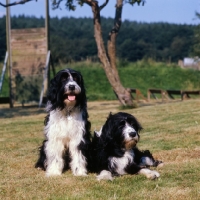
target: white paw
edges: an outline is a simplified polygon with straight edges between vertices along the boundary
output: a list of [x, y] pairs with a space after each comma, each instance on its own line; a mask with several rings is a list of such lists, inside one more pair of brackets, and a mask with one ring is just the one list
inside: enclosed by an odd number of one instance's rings
[[38, 170], [43, 170], [43, 168], [39, 167], [35, 168]]
[[75, 169], [73, 172], [74, 175], [77, 176], [87, 176], [87, 170], [85, 169]]
[[106, 170], [102, 170], [98, 176], [96, 176], [98, 181], [103, 180], [108, 180], [112, 181], [113, 179], [111, 172]]
[[62, 172], [61, 174], [61, 171], [57, 170], [47, 170], [46, 173], [46, 177], [57, 176], [61, 176]]
[[141, 169], [139, 172], [139, 174], [141, 174], [145, 175], [148, 179], [152, 179], [152, 180], [157, 178], [161, 176], [160, 175], [157, 171], [153, 171], [149, 169], [145, 168], [146, 169]]
[[162, 163], [159, 163], [157, 167], [160, 168], [162, 168], [164, 165], [163, 161]]
[[160, 177], [160, 174], [156, 171], [151, 171], [147, 176], [147, 178], [152, 179], [152, 180]]

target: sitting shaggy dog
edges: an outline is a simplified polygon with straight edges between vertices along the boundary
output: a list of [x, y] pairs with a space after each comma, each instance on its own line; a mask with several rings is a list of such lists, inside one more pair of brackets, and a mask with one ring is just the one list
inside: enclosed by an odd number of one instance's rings
[[90, 156], [90, 146], [91, 142], [90, 137], [90, 123], [88, 120], [87, 106], [86, 97], [83, 79], [80, 73], [74, 70], [70, 69], [66, 69], [58, 72], [57, 74], [51, 81], [50, 87], [48, 95], [48, 100], [46, 108], [48, 114], [45, 121], [45, 127], [44, 129], [45, 139], [42, 146], [40, 148], [40, 155], [35, 167], [40, 168], [46, 171], [46, 176], [50, 176], [61, 175], [64, 169], [66, 169], [70, 167], [74, 175], [83, 176], [87, 174], [87, 169]]
[[140, 138], [139, 133], [142, 129], [142, 127], [135, 117], [127, 113], [120, 112], [116, 114], [110, 114], [107, 120], [99, 132], [94, 132], [94, 137], [92, 142], [93, 148], [93, 170], [100, 174], [97, 176], [97, 180], [106, 179], [112, 180], [113, 176], [128, 174], [144, 174], [147, 178], [152, 179], [158, 178], [160, 176], [158, 172], [149, 169], [148, 166], [157, 166], [163, 162], [155, 160], [151, 154], [148, 150], [144, 151], [140, 151], [136, 146]]

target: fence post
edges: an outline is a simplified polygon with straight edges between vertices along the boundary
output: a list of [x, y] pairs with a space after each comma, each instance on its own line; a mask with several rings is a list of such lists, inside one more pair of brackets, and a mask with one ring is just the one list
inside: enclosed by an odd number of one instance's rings
[[2, 72], [0, 80], [0, 95], [1, 93], [2, 87], [3, 85], [4, 77], [6, 69], [8, 56], [8, 52], [6, 52], [6, 53], [3, 66]]
[[44, 93], [44, 89], [46, 80], [48, 77], [48, 73], [49, 69], [48, 71], [49, 67], [50, 55], [50, 51], [48, 51], [46, 59], [46, 61], [44, 73], [43, 82], [41, 91], [40, 98], [39, 107], [41, 107]]

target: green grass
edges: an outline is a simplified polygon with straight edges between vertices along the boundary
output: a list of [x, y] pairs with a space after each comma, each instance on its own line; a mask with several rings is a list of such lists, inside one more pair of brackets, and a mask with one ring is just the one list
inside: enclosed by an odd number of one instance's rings
[[[75, 177], [70, 170], [64, 173], [60, 177], [46, 178], [44, 172], [33, 168], [38, 156], [38, 148], [44, 139], [43, 134], [43, 122], [46, 114], [43, 108], [31, 107], [16, 107], [10, 110], [7, 105], [1, 105], [0, 111], [0, 199], [38, 199], [69, 200], [78, 199], [82, 200], [103, 199], [108, 199], [112, 200], [116, 199], [123, 200], [133, 199], [142, 200], [146, 199], [159, 200], [200, 200], [200, 120], [199, 116], [200, 112], [200, 99], [193, 99], [184, 101], [175, 101], [168, 103], [151, 103], [140, 105], [135, 109], [127, 109], [125, 111], [136, 116], [141, 123], [144, 129], [140, 134], [141, 137], [138, 146], [141, 149], [147, 149], [151, 150], [155, 158], [164, 161], [164, 167], [156, 169], [162, 176], [157, 180], [152, 181], [141, 175], [128, 175], [117, 177], [112, 181], [103, 181], [97, 182], [95, 174], [91, 173], [86, 177]], [[99, 130], [110, 112], [116, 113], [120, 110], [118, 101], [96, 101], [88, 103], [88, 111], [92, 125], [91, 130]]]
[[[5, 74], [5, 76], [2, 87], [2, 90], [0, 94], [0, 98], [2, 95], [4, 97], [8, 97], [9, 95], [9, 84], [8, 73], [8, 69]], [[0, 63], [0, 78], [2, 74], [3, 63]]]
[[[134, 88], [138, 89], [142, 92], [144, 96], [147, 96], [147, 90], [150, 88], [164, 89], [183, 90], [200, 90], [200, 71], [189, 69], [183, 69], [174, 64], [157, 63], [152, 61], [139, 61], [135, 63], [126, 63], [126, 65], [120, 65], [120, 61], [118, 64], [118, 69], [121, 81], [124, 87], [130, 88]], [[84, 78], [85, 84], [87, 90], [87, 94], [88, 100], [115, 100], [116, 98], [110, 85], [106, 77], [105, 73], [103, 69], [99, 63], [82, 62], [80, 63], [74, 63], [67, 65], [61, 66], [57, 66], [56, 70], [58, 71], [61, 69], [69, 67], [77, 70], [81, 72]]]
[[[121, 80], [124, 87], [133, 88], [139, 89], [145, 97], [147, 94], [147, 90], [150, 88], [164, 89], [185, 90], [200, 90], [200, 71], [189, 69], [182, 69], [174, 64], [157, 63], [152, 61], [139, 61], [135, 63], [128, 63], [122, 64], [120, 61], [118, 64], [118, 69]], [[89, 101], [98, 100], [115, 100], [116, 98], [111, 86], [108, 81], [106, 77], [105, 73], [100, 63], [84, 62], [80, 62], [78, 63], [74, 63], [61, 66], [56, 66], [56, 71], [66, 68], [72, 68], [77, 70], [81, 72], [84, 78], [85, 85], [87, 92], [87, 97]], [[8, 89], [9, 85], [7, 75], [3, 86], [3, 90], [1, 96], [5, 96], [9, 94]], [[50, 77], [53, 77], [52, 72]]]

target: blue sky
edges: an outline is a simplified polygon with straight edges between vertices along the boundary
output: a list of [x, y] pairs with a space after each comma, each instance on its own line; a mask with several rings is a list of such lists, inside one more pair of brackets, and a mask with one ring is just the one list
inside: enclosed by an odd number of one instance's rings
[[[138, 5], [131, 6], [126, 3], [123, 9], [122, 20], [127, 19], [131, 21], [146, 22], [164, 22], [180, 24], [196, 24], [200, 23], [200, 20], [195, 19], [195, 12], [200, 12], [200, 0], [146, 0], [146, 4], [143, 6], [136, 6]], [[37, 16], [35, 17], [45, 16], [45, 0], [39, 0], [35, 1], [29, 2], [24, 5], [11, 6], [11, 15], [17, 15], [24, 14], [30, 16]], [[50, 16], [53, 17], [58, 16], [59, 18], [68, 16], [79, 17], [92, 17], [92, 12], [88, 4], [82, 7], [78, 6], [75, 12], [66, 10], [63, 2], [60, 7], [63, 9], [52, 10], [50, 5]], [[102, 11], [101, 15], [107, 17], [113, 17], [115, 13], [114, 7], [116, 0], [110, 0], [109, 4]], [[0, 6], [0, 17], [6, 13], [6, 9]], [[0, 0], [3, 4], [7, 0]], [[99, 0], [100, 3], [104, 2], [104, 0]], [[10, 0], [11, 3], [17, 0]], [[51, 0], [49, 0], [49, 4], [51, 5]]]

